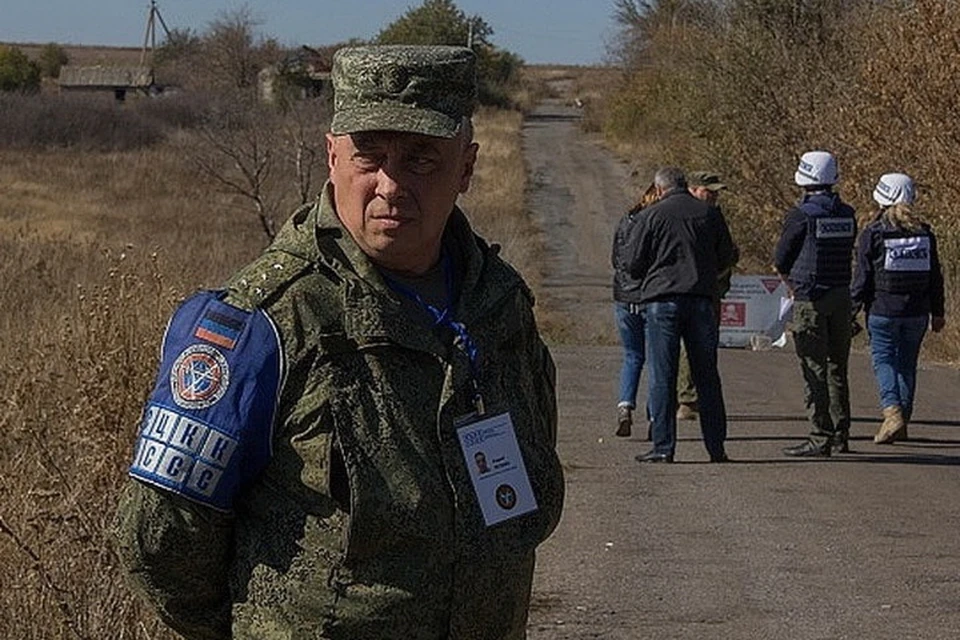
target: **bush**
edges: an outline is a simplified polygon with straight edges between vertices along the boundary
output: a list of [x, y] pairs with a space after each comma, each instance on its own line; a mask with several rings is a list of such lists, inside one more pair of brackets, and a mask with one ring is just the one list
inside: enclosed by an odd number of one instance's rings
[[55, 43], [49, 43], [42, 48], [38, 57], [38, 65], [44, 77], [57, 78], [59, 75], [61, 67], [69, 63], [69, 58], [65, 50], [60, 46]]
[[9, 92], [29, 92], [36, 91], [40, 85], [41, 72], [39, 66], [31, 60], [18, 48], [6, 46], [0, 46], [0, 91]]

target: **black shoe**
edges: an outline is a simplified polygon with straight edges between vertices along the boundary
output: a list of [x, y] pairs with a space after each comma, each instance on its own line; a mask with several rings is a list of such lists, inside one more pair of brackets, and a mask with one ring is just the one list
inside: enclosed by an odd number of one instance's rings
[[673, 463], [673, 454], [660, 453], [653, 450], [649, 451], [649, 452], [635, 456], [635, 461], [642, 463], [646, 462], [669, 463]]
[[799, 445], [783, 448], [784, 455], [795, 457], [829, 457], [831, 454], [831, 447], [829, 443], [822, 445], [818, 445], [809, 440]]
[[631, 435], [632, 419], [632, 411], [630, 407], [626, 406], [620, 406], [618, 409], [618, 427], [615, 433], [616, 436], [621, 437], [628, 437]]
[[830, 438], [829, 444], [833, 453], [840, 453], [845, 454], [850, 452], [847, 434], [836, 435]]
[[710, 463], [723, 463], [732, 462], [729, 458], [726, 453], [722, 453], [718, 455], [710, 455]]

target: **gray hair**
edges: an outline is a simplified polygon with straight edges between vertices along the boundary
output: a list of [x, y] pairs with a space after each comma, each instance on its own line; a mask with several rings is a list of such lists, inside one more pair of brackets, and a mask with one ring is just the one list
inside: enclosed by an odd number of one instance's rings
[[687, 181], [684, 172], [680, 169], [676, 167], [668, 167], [659, 168], [654, 177], [654, 183], [656, 187], [664, 191], [668, 191], [685, 188], [687, 187]]

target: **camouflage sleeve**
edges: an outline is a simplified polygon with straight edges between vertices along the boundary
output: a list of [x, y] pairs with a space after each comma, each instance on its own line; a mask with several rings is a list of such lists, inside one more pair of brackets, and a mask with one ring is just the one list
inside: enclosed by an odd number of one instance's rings
[[120, 559], [133, 588], [153, 607], [166, 624], [189, 640], [227, 640], [231, 638], [230, 623], [230, 602], [227, 575], [233, 539], [232, 518], [131, 478], [122, 493], [115, 523], [115, 531]]

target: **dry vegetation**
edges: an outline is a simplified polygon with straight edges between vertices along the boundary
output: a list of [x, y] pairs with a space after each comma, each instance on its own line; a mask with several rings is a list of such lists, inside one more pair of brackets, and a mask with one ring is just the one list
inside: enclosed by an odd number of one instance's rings
[[[194, 160], [210, 150], [199, 130], [164, 124], [162, 140], [143, 146], [120, 146], [123, 150], [80, 150], [70, 146], [0, 148], [0, 276], [7, 285], [0, 289], [0, 403], [0, 638], [46, 639], [57, 638], [174, 638], [127, 592], [108, 536], [118, 490], [128, 463], [139, 413], [154, 373], [163, 326], [176, 302], [197, 288], [213, 286], [260, 251], [267, 241], [248, 199], [224, 191], [198, 171]], [[524, 212], [525, 177], [519, 147], [520, 114], [485, 110], [477, 118], [477, 136], [482, 148], [473, 189], [463, 203], [476, 225], [536, 282], [531, 225]], [[292, 164], [277, 168], [286, 179], [271, 184], [274, 200], [291, 207], [300, 199]], [[298, 123], [288, 121], [286, 131], [297, 130]]]
[[869, 196], [879, 175], [891, 171], [906, 171], [921, 183], [918, 206], [934, 226], [940, 240], [948, 291], [948, 330], [927, 340], [928, 351], [955, 361], [960, 355], [960, 325], [957, 298], [951, 294], [960, 284], [960, 224], [953, 210], [960, 194], [959, 125], [955, 115], [960, 59], [960, 8], [954, 3], [924, 0], [903, 3], [836, 0], [797, 3], [789, 0], [689, 0], [645, 3], [617, 0], [622, 31], [618, 53], [625, 69], [621, 83], [605, 96], [603, 123], [606, 138], [623, 151], [648, 158], [651, 165], [674, 163], [691, 169], [714, 168], [732, 185], [723, 205], [744, 255], [743, 269], [767, 272], [783, 212], [798, 197], [791, 181], [799, 154], [818, 147], [836, 152], [841, 168], [840, 192], [865, 218], [876, 208]]

